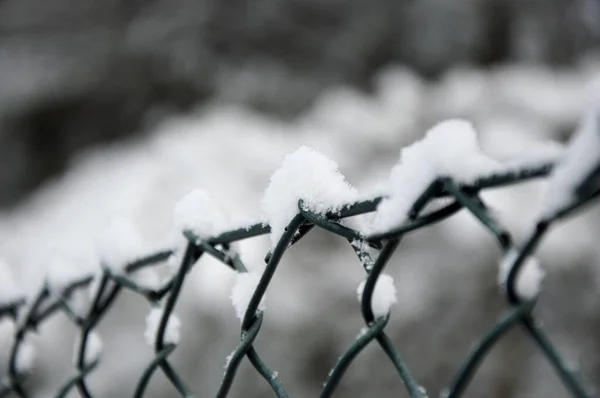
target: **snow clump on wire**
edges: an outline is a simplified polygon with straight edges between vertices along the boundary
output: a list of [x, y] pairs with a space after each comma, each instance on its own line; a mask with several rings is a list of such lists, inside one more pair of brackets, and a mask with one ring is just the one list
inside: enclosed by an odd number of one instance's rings
[[226, 231], [232, 226], [228, 215], [217, 200], [206, 191], [201, 189], [194, 189], [175, 204], [173, 216], [174, 223], [179, 232], [188, 230], [200, 238], [205, 239], [218, 235]]
[[[515, 283], [515, 290], [518, 297], [523, 300], [530, 300], [536, 297], [540, 291], [545, 272], [541, 267], [539, 261], [534, 257], [530, 256], [525, 259], [518, 273]], [[499, 268], [498, 282], [501, 287], [505, 288], [509, 273], [518, 257], [520, 253], [512, 247], [504, 256], [500, 261]]]
[[[87, 366], [92, 364], [97, 361], [100, 357], [103, 346], [102, 341], [99, 336], [96, 332], [93, 331], [87, 334], [85, 342], [84, 353], [82, 366]], [[73, 355], [73, 359], [72, 359], [74, 366], [78, 366], [79, 360], [79, 355], [81, 351], [82, 347], [82, 335], [78, 335], [75, 342], [74, 346]]]
[[98, 240], [98, 250], [103, 264], [115, 273], [122, 273], [126, 265], [138, 259], [143, 256], [145, 246], [141, 235], [134, 223], [130, 219], [122, 217], [115, 217], [109, 223], [106, 228], [102, 231]]
[[355, 202], [357, 198], [357, 190], [349, 184], [338, 170], [338, 164], [319, 152], [304, 145], [295, 151], [286, 155], [280, 167], [272, 175], [261, 201], [261, 208], [271, 229], [270, 240], [274, 248], [284, 232], [286, 227], [298, 213], [298, 203], [301, 198], [307, 209], [321, 215], [330, 212], [338, 212], [345, 205]]
[[[238, 273], [236, 277], [236, 281], [232, 289], [231, 295], [230, 297], [237, 317], [242, 321], [252, 297], [260, 281], [261, 276], [259, 274], [252, 272], [247, 272], [243, 273]], [[266, 294], [264, 294], [259, 304], [258, 309], [260, 311], [266, 311]]]
[[[164, 309], [160, 307], [157, 307], [152, 309], [146, 317], [146, 328], [144, 334], [146, 344], [150, 346], [154, 347], [162, 318], [163, 317]], [[163, 340], [165, 344], [178, 344], [180, 339], [180, 331], [181, 323], [178, 317], [174, 314], [170, 314], [165, 330]]]
[[477, 133], [473, 125], [469, 121], [458, 119], [450, 119], [434, 126], [426, 133], [424, 138], [401, 150], [399, 163], [392, 169], [389, 180], [389, 196], [383, 198], [378, 207], [371, 228], [371, 232], [382, 232], [402, 224], [407, 218], [411, 208], [419, 197], [438, 177], [450, 177], [461, 184], [473, 183], [479, 176], [500, 170], [500, 163], [490, 158], [481, 151], [477, 139]]
[[175, 251], [169, 258], [167, 263], [172, 270], [177, 269], [181, 262], [187, 241], [182, 234], [185, 230], [192, 233], [200, 239], [207, 239], [216, 236], [235, 227], [231, 221], [229, 215], [212, 195], [205, 190], [196, 188], [187, 194], [175, 204], [173, 211], [173, 216]]
[[[371, 307], [376, 318], [387, 315], [393, 305], [397, 303], [396, 289], [395, 287], [393, 278], [389, 275], [385, 274], [380, 274], [376, 282], [371, 300]], [[367, 280], [363, 280], [357, 288], [357, 296], [359, 303], [361, 303], [364, 290]]]

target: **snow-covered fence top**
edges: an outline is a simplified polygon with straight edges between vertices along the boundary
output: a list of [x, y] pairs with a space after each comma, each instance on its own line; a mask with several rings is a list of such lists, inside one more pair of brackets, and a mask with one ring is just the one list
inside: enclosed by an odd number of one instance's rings
[[[518, 325], [541, 350], [573, 397], [591, 397], [583, 384], [562, 358], [532, 314], [545, 273], [533, 254], [550, 226], [598, 196], [600, 192], [600, 121], [597, 113], [592, 113], [581, 125], [572, 142], [566, 149], [552, 145], [527, 157], [500, 162], [490, 158], [480, 151], [474, 127], [465, 120], [448, 120], [429, 130], [423, 139], [402, 150], [399, 162], [392, 170], [385, 194], [375, 197], [364, 197], [339, 174], [336, 162], [309, 148], [303, 147], [286, 156], [281, 167], [274, 173], [262, 199], [263, 221], [252, 225], [238, 226], [207, 192], [195, 189], [175, 206], [174, 221], [184, 237], [180, 246], [147, 254], [134, 224], [125, 219], [116, 219], [102, 235], [99, 244], [101, 265], [95, 275], [84, 275], [62, 258], [49, 259], [46, 281], [35, 296], [25, 298], [14, 285], [9, 265], [0, 261], [0, 320], [15, 330], [7, 372], [0, 386], [0, 396], [13, 394], [27, 398], [27, 378], [36, 350], [27, 336], [55, 313], [65, 313], [79, 330], [73, 353], [74, 374], [55, 395], [62, 398], [76, 389], [81, 397], [95, 396], [86, 383], [86, 377], [97, 368], [102, 356], [102, 340], [95, 328], [123, 291], [129, 290], [146, 298], [154, 306], [147, 318], [146, 340], [156, 355], [141, 376], [132, 396], [141, 397], [154, 373], [162, 372], [182, 397], [194, 396], [169, 361], [169, 355], [176, 349], [180, 335], [180, 321], [173, 312], [189, 271], [202, 257], [211, 256], [238, 273], [231, 295], [232, 304], [241, 324], [240, 342], [227, 360], [217, 397], [227, 396], [241, 362], [246, 358], [279, 398], [291, 396], [277, 374], [259, 354], [261, 347], [253, 345], [267, 312], [265, 297], [271, 281], [287, 250], [315, 228], [323, 229], [346, 240], [365, 272], [365, 279], [357, 288], [357, 295], [365, 325], [354, 342], [333, 365], [321, 392], [321, 397], [331, 397], [348, 367], [368, 344], [378, 344], [392, 362], [410, 397], [427, 397], [427, 391], [411, 373], [410, 368], [385, 332], [396, 301], [394, 279], [383, 272], [405, 235], [450, 217], [460, 211], [470, 212], [496, 239], [504, 255], [499, 264], [499, 284], [509, 306], [507, 314], [495, 324], [466, 358], [442, 396], [457, 397], [464, 393], [479, 365], [493, 346], [510, 329]], [[498, 221], [481, 196], [481, 191], [549, 176], [548, 189], [528, 238], [518, 244]], [[248, 271], [239, 254], [235, 242], [270, 233], [272, 246], [265, 258], [266, 266], [262, 272]], [[162, 282], [151, 272], [156, 265], [167, 262], [173, 266], [173, 273]], [[89, 305], [81, 305], [82, 291], [90, 295]]]

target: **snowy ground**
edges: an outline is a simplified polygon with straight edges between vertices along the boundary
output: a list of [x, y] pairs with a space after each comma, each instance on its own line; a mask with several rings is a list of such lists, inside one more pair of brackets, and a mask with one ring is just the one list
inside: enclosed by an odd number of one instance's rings
[[[475, 123], [484, 152], [500, 160], [532, 151], [548, 139], [565, 139], [600, 86], [600, 63], [590, 61], [569, 72], [559, 72], [517, 65], [488, 72], [457, 69], [437, 84], [429, 86], [404, 69], [392, 68], [379, 74], [376, 94], [368, 97], [345, 87], [328, 92], [306, 113], [293, 122], [282, 122], [232, 106], [213, 104], [185, 117], [165, 121], [147, 139], [94, 149], [82, 155], [64, 175], [45, 185], [16, 209], [0, 214], [0, 255], [10, 263], [24, 291], [33, 292], [42, 281], [49, 256], [58, 252], [73, 257], [81, 267], [96, 267], [95, 239], [112, 215], [130, 216], [141, 229], [149, 250], [171, 244], [173, 235], [172, 206], [194, 187], [210, 191], [235, 220], [241, 222], [261, 219], [260, 198], [285, 154], [307, 144], [339, 163], [340, 170], [362, 195], [379, 192], [402, 147], [421, 137], [426, 129], [446, 117], [467, 117]], [[410, 237], [400, 248], [390, 273], [395, 279], [399, 297], [388, 330], [420, 381], [433, 391], [440, 391], [474, 342], [502, 312], [502, 302], [495, 281], [500, 253], [493, 241], [469, 215], [461, 213], [446, 222]], [[256, 342], [258, 350], [278, 372], [295, 397], [315, 396], [331, 365], [362, 328], [355, 294], [364, 274], [343, 242], [322, 233], [315, 233], [290, 252], [269, 291], [264, 329]], [[600, 380], [599, 339], [592, 331], [599, 321], [597, 289], [600, 285], [597, 244], [598, 211], [592, 211], [554, 230], [540, 249], [541, 262], [548, 274], [538, 313], [559, 346], [578, 365], [587, 381]], [[176, 311], [182, 322], [182, 342], [174, 357], [175, 365], [201, 398], [216, 393], [226, 356], [236, 347], [239, 324], [229, 298], [235, 275], [217, 263], [202, 259], [186, 283], [184, 296]], [[99, 328], [104, 341], [103, 363], [90, 382], [98, 397], [127, 396], [151, 354], [144, 342], [144, 321], [149, 308], [137, 298], [126, 296]], [[488, 359], [469, 392], [470, 396], [507, 397], [567, 396], [542, 357], [516, 332]], [[40, 329], [32, 388], [44, 398], [69, 375], [73, 330], [60, 318]], [[397, 396], [402, 384], [377, 348], [373, 346], [352, 366], [340, 388], [340, 396]], [[483, 195], [518, 239], [527, 233], [540, 202], [543, 183], [530, 183], [517, 188], [503, 189]], [[231, 396], [265, 396], [267, 389], [246, 364], [240, 371]], [[259, 269], [271, 242], [264, 236], [242, 244], [243, 255], [249, 266]], [[160, 376], [152, 385], [152, 396], [175, 396]], [[2, 360], [6, 359], [6, 336], [2, 336]]]

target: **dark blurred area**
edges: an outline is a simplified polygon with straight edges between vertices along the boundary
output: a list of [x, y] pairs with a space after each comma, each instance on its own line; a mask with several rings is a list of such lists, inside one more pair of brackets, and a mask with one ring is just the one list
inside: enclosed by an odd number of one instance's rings
[[112, 0], [0, 0], [0, 187], [0, 205], [12, 204], [52, 175], [64, 169], [75, 152], [88, 145], [141, 132], [164, 115], [185, 111], [209, 99], [244, 104], [286, 119], [305, 109], [322, 90], [333, 85], [350, 84], [368, 91], [373, 73], [390, 62], [409, 66], [428, 79], [436, 79], [452, 66], [465, 64], [486, 67], [508, 62], [534, 62], [565, 68], [599, 45], [600, 3], [596, 0], [343, 0], [170, 0], [166, 1]]

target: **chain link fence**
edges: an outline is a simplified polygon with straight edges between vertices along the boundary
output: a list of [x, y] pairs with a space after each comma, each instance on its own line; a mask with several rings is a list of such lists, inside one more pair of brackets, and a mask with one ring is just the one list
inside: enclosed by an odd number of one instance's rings
[[[252, 294], [242, 319], [239, 344], [227, 361], [225, 372], [216, 396], [225, 398], [235, 380], [237, 370], [245, 357], [278, 397], [291, 397], [278, 374], [269, 367], [254, 345], [264, 319], [261, 302], [287, 250], [299, 242], [316, 227], [345, 238], [356, 255], [357, 264], [363, 267], [367, 275], [360, 306], [365, 326], [354, 343], [349, 346], [332, 368], [323, 386], [321, 397], [332, 397], [348, 368], [367, 345], [378, 344], [394, 366], [410, 397], [425, 398], [428, 393], [411, 372], [410, 367], [384, 331], [393, 311], [376, 318], [372, 304], [377, 282], [405, 235], [451, 217], [461, 210], [469, 212], [494, 236], [505, 255], [512, 256], [502, 288], [510, 310], [489, 331], [466, 357], [446, 390], [439, 392], [441, 397], [454, 398], [464, 394], [482, 361], [499, 340], [515, 327], [521, 328], [533, 344], [537, 345], [573, 397], [583, 398], [594, 396], [561, 356], [531, 312], [536, 304], [536, 295], [526, 300], [519, 292], [518, 279], [527, 262], [551, 225], [596, 198], [600, 193], [598, 166], [577, 184], [571, 203], [553, 214], [540, 220], [522, 245], [515, 245], [510, 233], [498, 222], [480, 195], [486, 189], [508, 186], [548, 176], [555, 166], [550, 161], [480, 177], [467, 186], [450, 177], [436, 178], [413, 204], [406, 221], [394, 228], [366, 236], [346, 223], [345, 219], [376, 211], [382, 196], [347, 204], [338, 211], [319, 213], [310, 210], [303, 200], [298, 201], [296, 215], [287, 226], [278, 242], [265, 258], [266, 267]], [[203, 239], [189, 230], [184, 232], [187, 244], [176, 273], [158, 289], [151, 289], [137, 282], [133, 275], [140, 270], [163, 263], [173, 255], [174, 250], [157, 251], [130, 263], [120, 273], [105, 264], [101, 273], [80, 278], [57, 293], [46, 284], [29, 300], [21, 299], [0, 305], [0, 318], [11, 317], [16, 325], [7, 372], [0, 386], [0, 396], [29, 397], [25, 382], [28, 375], [19, 364], [27, 334], [34, 332], [39, 325], [58, 313], [65, 313], [79, 330], [79, 342], [75, 354], [73, 375], [56, 393], [56, 397], [64, 397], [76, 389], [81, 397], [91, 397], [95, 395], [87, 386], [86, 379], [98, 366], [100, 361], [94, 341], [94, 329], [116, 302], [121, 292], [129, 290], [142, 296], [155, 307], [160, 308], [154, 339], [154, 358], [140, 376], [133, 397], [143, 397], [152, 376], [161, 371], [182, 397], [195, 396], [168, 360], [177, 345], [169, 330], [172, 314], [191, 268], [202, 256], [211, 256], [241, 274], [249, 271], [231, 244], [235, 242], [271, 233], [270, 225], [256, 223]], [[91, 289], [94, 299], [84, 315], [72, 308], [70, 297], [83, 289]], [[431, 202], [439, 203], [431, 211]]]

